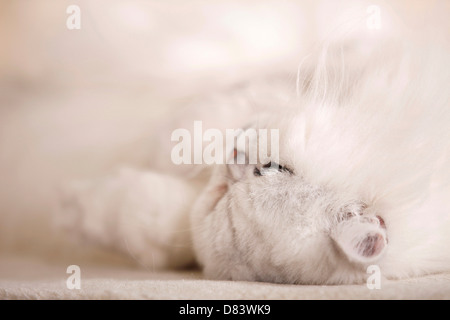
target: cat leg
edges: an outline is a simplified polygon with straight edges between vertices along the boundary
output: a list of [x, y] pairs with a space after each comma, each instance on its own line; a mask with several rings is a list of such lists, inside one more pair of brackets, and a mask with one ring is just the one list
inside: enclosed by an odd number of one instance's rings
[[126, 168], [121, 170], [118, 174], [97, 181], [75, 182], [65, 186], [61, 193], [60, 209], [58, 213], [58, 217], [65, 230], [77, 239], [119, 250], [130, 255], [143, 265], [154, 268], [181, 267], [194, 263], [194, 255], [191, 240], [191, 229], [189, 219], [189, 214], [192, 205], [197, 195], [197, 189], [191, 184], [183, 180], [149, 171], [140, 171]]

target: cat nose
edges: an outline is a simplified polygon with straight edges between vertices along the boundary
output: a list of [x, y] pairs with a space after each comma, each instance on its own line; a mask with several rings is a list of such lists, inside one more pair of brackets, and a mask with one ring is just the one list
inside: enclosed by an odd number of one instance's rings
[[376, 217], [379, 221], [380, 227], [383, 227], [381, 228], [386, 229], [386, 225], [384, 219], [381, 217], [377, 215]]

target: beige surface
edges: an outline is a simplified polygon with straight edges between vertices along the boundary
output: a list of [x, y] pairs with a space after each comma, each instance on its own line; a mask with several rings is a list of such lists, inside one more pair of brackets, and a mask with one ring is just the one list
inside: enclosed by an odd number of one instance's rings
[[284, 285], [266, 283], [233, 281], [215, 281], [203, 279], [201, 273], [195, 270], [154, 272], [125, 266], [98, 264], [80, 264], [81, 274], [81, 289], [68, 290], [66, 286], [66, 280], [69, 275], [65, 273], [68, 265], [61, 262], [46, 262], [36, 258], [11, 256], [1, 256], [0, 261], [0, 299], [227, 299], [386, 299], [450, 299], [450, 274], [441, 274], [405, 280], [393, 281], [382, 281], [381, 289], [370, 290], [364, 285], [322, 286]]

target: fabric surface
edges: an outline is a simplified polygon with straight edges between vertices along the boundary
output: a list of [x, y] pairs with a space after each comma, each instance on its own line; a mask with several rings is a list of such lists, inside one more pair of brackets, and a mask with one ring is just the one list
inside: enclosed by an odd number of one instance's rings
[[68, 289], [66, 284], [67, 278], [71, 275], [66, 273], [67, 263], [52, 261], [44, 261], [35, 257], [23, 257], [3, 255], [0, 259], [0, 299], [219, 299], [223, 300], [234, 299], [384, 299], [450, 299], [450, 274], [441, 274], [403, 280], [383, 280], [380, 289], [370, 289], [365, 285], [319, 286], [299, 285], [284, 285], [268, 283], [233, 281], [216, 281], [204, 279], [201, 272], [195, 270], [173, 271], [160, 271], [156, 272], [123, 265], [89, 264], [80, 264], [81, 274], [81, 289]]

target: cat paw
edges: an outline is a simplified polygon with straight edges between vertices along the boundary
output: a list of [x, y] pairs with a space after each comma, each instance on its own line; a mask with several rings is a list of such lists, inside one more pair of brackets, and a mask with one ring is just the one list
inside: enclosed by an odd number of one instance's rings
[[93, 183], [85, 181], [74, 181], [64, 184], [59, 190], [59, 194], [57, 214], [57, 224], [61, 230], [66, 233], [68, 237], [73, 241], [84, 243], [89, 242], [96, 242], [105, 245], [109, 244], [108, 223], [105, 223], [105, 216], [107, 208], [105, 199], [101, 197], [93, 186]]
[[83, 239], [83, 223], [85, 212], [82, 197], [84, 186], [79, 183], [67, 183], [59, 187], [58, 192], [56, 215], [56, 226], [64, 232], [67, 236], [73, 240]]
[[388, 245], [388, 241], [385, 222], [383, 218], [377, 215], [371, 216], [359, 215], [355, 215], [339, 222], [332, 232], [332, 238], [338, 246], [343, 254], [352, 262], [365, 263], [363, 264], [371, 263], [379, 259], [385, 251]]

